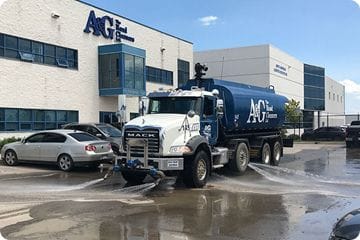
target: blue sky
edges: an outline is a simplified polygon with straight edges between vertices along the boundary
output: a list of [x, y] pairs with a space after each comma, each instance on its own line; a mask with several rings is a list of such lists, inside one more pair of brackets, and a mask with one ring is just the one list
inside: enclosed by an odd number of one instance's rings
[[102, 0], [85, 0], [85, 1], [160, 30], [190, 41], [194, 43], [194, 51], [201, 50], [236, 47], [270, 43], [306, 63], [326, 67], [326, 75], [346, 85], [346, 113], [356, 113], [360, 112], [360, 82], [360, 0], [271, 0], [198, 0], [194, 1], [186, 0], [177, 1], [163, 0], [140, 0], [136, 1]]

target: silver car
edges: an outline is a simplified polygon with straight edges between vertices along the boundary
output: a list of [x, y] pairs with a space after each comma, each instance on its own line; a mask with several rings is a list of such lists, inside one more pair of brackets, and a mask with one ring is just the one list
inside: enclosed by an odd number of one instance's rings
[[10, 143], [3, 146], [1, 150], [1, 156], [7, 165], [12, 166], [16, 165], [20, 162], [52, 163], [56, 163], [61, 170], [66, 171], [70, 171], [75, 165], [98, 165], [99, 163], [113, 161], [114, 155], [110, 143], [99, 139], [87, 133], [74, 130], [51, 130], [49, 131], [43, 131], [33, 134], [19, 142]]

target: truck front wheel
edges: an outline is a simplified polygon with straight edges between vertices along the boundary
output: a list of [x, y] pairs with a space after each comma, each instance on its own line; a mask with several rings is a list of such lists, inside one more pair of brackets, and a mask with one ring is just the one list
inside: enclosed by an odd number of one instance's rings
[[209, 173], [208, 174], [209, 166], [209, 159], [208, 154], [202, 150], [198, 151], [193, 159], [186, 159], [183, 174], [183, 179], [184, 183], [187, 187], [202, 188], [206, 183]]
[[238, 174], [242, 174], [246, 171], [249, 161], [250, 158], [249, 151], [247, 144], [243, 142], [242, 142], [237, 145], [237, 146], [235, 154], [235, 157], [230, 160], [229, 166], [231, 170]]

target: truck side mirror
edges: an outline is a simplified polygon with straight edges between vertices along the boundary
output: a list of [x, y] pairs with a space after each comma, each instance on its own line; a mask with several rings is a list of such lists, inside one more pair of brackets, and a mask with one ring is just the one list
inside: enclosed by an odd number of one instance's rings
[[148, 102], [148, 98], [146, 97], [141, 97], [140, 101], [139, 102], [139, 110], [140, 116], [144, 116], [146, 114]]
[[222, 118], [224, 114], [223, 110], [224, 104], [222, 99], [217, 99], [216, 104], [217, 116], [218, 118]]
[[193, 118], [195, 115], [195, 111], [193, 110], [189, 110], [187, 114], [188, 117]]

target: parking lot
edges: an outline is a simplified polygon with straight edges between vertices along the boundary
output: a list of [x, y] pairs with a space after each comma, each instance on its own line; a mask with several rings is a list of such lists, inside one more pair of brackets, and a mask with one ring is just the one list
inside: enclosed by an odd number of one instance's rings
[[279, 167], [265, 166], [252, 163], [244, 176], [233, 176], [230, 172], [223, 171], [214, 173], [206, 187], [202, 189], [187, 189], [173, 179], [168, 179], [156, 186], [152, 182], [137, 186], [127, 186], [121, 175], [117, 175], [106, 180], [101, 179], [106, 173], [81, 167], [70, 173], [64, 173], [51, 166], [24, 165], [10, 167], [0, 164], [0, 238], [11, 239], [232, 239], [327, 239], [335, 222], [346, 213], [360, 206], [360, 150], [345, 148], [344, 143], [296, 143], [294, 147], [285, 149], [285, 154]]

